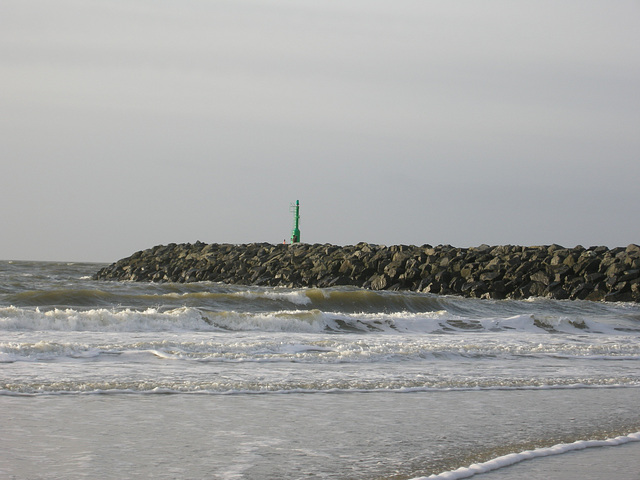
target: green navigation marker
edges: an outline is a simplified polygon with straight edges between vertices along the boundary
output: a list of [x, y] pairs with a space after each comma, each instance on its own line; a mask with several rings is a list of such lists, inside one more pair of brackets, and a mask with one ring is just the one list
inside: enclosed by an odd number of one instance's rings
[[290, 207], [290, 211], [294, 214], [294, 219], [292, 232], [291, 237], [291, 243], [300, 243], [300, 235], [299, 222], [300, 218], [299, 211], [299, 200], [297, 200], [295, 205], [292, 204]]

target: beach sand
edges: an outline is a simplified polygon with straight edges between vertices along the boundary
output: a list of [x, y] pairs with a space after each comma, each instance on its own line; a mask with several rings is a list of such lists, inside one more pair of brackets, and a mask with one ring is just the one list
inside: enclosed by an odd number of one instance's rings
[[631, 442], [623, 445], [608, 447], [597, 447], [574, 451], [563, 454], [526, 460], [515, 465], [472, 477], [475, 480], [497, 480], [516, 479], [539, 480], [586, 480], [596, 479], [619, 480], [640, 480], [640, 442]]

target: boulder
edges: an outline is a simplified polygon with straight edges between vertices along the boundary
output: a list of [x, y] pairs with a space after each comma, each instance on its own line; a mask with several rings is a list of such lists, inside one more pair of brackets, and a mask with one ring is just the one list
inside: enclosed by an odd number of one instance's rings
[[559, 245], [524, 247], [511, 245], [456, 248], [449, 245], [424, 246], [396, 245], [389, 247], [365, 243], [344, 247], [328, 244], [295, 244], [291, 245], [260, 243], [238, 245], [193, 243], [159, 245], [133, 254], [101, 269], [95, 275], [95, 279], [158, 282], [185, 282], [208, 281], [242, 284], [296, 287], [327, 287], [347, 285], [378, 290], [409, 290], [441, 294], [453, 294], [481, 298], [527, 298], [532, 296], [611, 301], [640, 301], [640, 246], [635, 244], [611, 249], [601, 246], [586, 248], [579, 246], [569, 249]]

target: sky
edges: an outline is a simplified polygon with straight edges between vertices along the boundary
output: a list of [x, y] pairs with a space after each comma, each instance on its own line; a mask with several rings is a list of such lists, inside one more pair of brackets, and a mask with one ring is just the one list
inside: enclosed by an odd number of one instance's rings
[[222, 243], [281, 242], [292, 234], [291, 202], [300, 201], [302, 242], [345, 245], [357, 243], [472, 246], [483, 244], [617, 246], [640, 243], [640, 7], [638, 0], [519, 0], [264, 0], [3, 0], [0, 4], [0, 118], [1, 212], [0, 259], [111, 262], [155, 245], [188, 242]]

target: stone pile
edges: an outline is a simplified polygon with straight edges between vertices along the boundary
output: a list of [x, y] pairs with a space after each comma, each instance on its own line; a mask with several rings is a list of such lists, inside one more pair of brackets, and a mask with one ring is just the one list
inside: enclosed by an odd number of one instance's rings
[[327, 244], [277, 244], [257, 243], [240, 245], [196, 243], [192, 244], [171, 244], [157, 246], [134, 254], [102, 269], [96, 275], [96, 279], [162, 282], [182, 282], [211, 281], [232, 284], [297, 287], [327, 287], [347, 285], [378, 290], [405, 290], [496, 299], [522, 299], [534, 297], [640, 302], [640, 246], [632, 245], [610, 249], [602, 246], [565, 248], [558, 245], [525, 247], [508, 245], [458, 248], [447, 245], [431, 246], [410, 246], [404, 245], [384, 246], [364, 243], [348, 246], [338, 246]]

